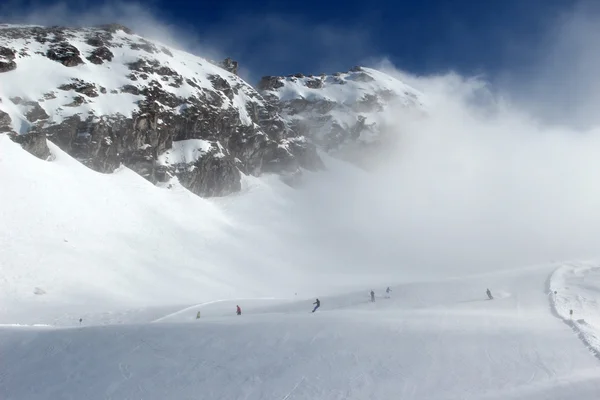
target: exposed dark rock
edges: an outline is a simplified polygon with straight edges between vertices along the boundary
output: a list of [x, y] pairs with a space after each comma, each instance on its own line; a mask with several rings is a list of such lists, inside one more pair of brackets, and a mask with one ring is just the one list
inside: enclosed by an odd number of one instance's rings
[[91, 36], [86, 39], [86, 43], [94, 47], [99, 47], [104, 46], [104, 42], [101, 37], [97, 36]]
[[50, 151], [47, 144], [46, 138], [44, 133], [39, 131], [34, 131], [26, 134], [19, 135], [15, 134], [10, 134], [11, 139], [15, 142], [20, 144], [24, 149], [33, 155], [41, 159], [47, 160], [50, 156]]
[[120, 90], [123, 93], [128, 93], [130, 94], [139, 95], [140, 93], [139, 89], [136, 86], [127, 84], [127, 85], [122, 86]]
[[95, 64], [101, 64], [105, 61], [109, 61], [110, 62], [114, 58], [114, 54], [106, 47], [104, 45], [93, 50], [91, 54], [87, 58], [89, 61]]
[[301, 167], [313, 171], [324, 170], [325, 166], [323, 162], [319, 156], [316, 150], [316, 145], [305, 140], [290, 140], [288, 147], [290, 153], [294, 155], [298, 161]]
[[30, 101], [23, 104], [29, 107], [29, 111], [26, 113], [26, 117], [28, 121], [33, 122], [43, 119], [47, 119], [50, 117], [49, 116], [45, 111], [40, 105], [40, 104], [36, 102]]
[[89, 97], [96, 97], [99, 95], [96, 91], [96, 85], [92, 83], [86, 82], [79, 79], [72, 79], [72, 82], [68, 84], [59, 85], [58, 89], [67, 91], [72, 90], [85, 95]]
[[[0, 31], [0, 39], [13, 38], [36, 40], [48, 47], [45, 56], [67, 66], [73, 66], [86, 62], [83, 57], [95, 64], [115, 61], [113, 52], [128, 51], [129, 47], [149, 53], [128, 65], [129, 71], [124, 75], [138, 84], [123, 85], [119, 90], [104, 87], [90, 77], [87, 82], [77, 79], [72, 79], [59, 87], [60, 90], [77, 92], [71, 103], [61, 107], [76, 107], [101, 94], [129, 93], [140, 96], [135, 110], [127, 115], [100, 115], [100, 109], [91, 109], [63, 119], [50, 119], [39, 103], [24, 103], [22, 99], [18, 100], [20, 108], [32, 123], [31, 131], [19, 138], [34, 153], [42, 157], [47, 156], [39, 139], [47, 137], [70, 155], [96, 171], [110, 173], [121, 165], [126, 166], [152, 182], [165, 181], [176, 175], [182, 184], [201, 196], [219, 196], [238, 191], [241, 186], [241, 173], [259, 175], [266, 172], [283, 173], [290, 182], [295, 182], [301, 178], [300, 168], [314, 169], [323, 168], [314, 146], [299, 137], [281, 117], [279, 103], [263, 97], [246, 83], [232, 75], [238, 73], [238, 63], [228, 58], [217, 65], [231, 73], [221, 72], [208, 77], [212, 85], [208, 85], [202, 74], [188, 74], [181, 76], [176, 70], [180, 60], [162, 64], [149, 54], [160, 52], [173, 56], [169, 49], [133, 36], [129, 37], [119, 33], [119, 41], [115, 40], [117, 31], [130, 32], [127, 28], [113, 24], [94, 29], [26, 27]], [[178, 165], [158, 165], [159, 156], [172, 147], [173, 140], [202, 139], [213, 142], [213, 149], [194, 162]], [[83, 37], [92, 51], [84, 55], [68, 41], [75, 37]], [[280, 77], [265, 77], [265, 85], [274, 88], [283, 86]], [[11, 131], [11, 122], [9, 116], [0, 114], [0, 129]], [[179, 87], [187, 83], [189, 91], [182, 97], [170, 88]], [[234, 96], [243, 94], [245, 110], [240, 110]], [[121, 74], [112, 65], [106, 65], [106, 70], [115, 74]], [[56, 98], [55, 91], [44, 94], [43, 99]], [[20, 54], [28, 56], [29, 51], [21, 47]], [[49, 113], [54, 102], [44, 104]]]
[[284, 86], [284, 83], [282, 82], [280, 77], [274, 76], [264, 76], [260, 81], [257, 86], [257, 87], [259, 91], [265, 91], [274, 90], [280, 88]]
[[20, 105], [23, 101], [23, 99], [21, 97], [17, 96], [10, 98], [11, 102], [16, 105]]
[[230, 100], [233, 99], [234, 94], [232, 89], [227, 80], [218, 75], [209, 75], [208, 77], [211, 82], [216, 90], [219, 91], [223, 92]]
[[358, 66], [355, 66], [350, 69], [350, 72], [358, 72], [363, 71], [362, 67]]
[[0, 73], [11, 71], [16, 69], [17, 65], [13, 60], [15, 59], [15, 53], [12, 49], [5, 47], [0, 46]]
[[72, 102], [68, 104], [64, 105], [67, 107], [76, 107], [83, 104], [87, 102], [83, 96], [79, 96], [79, 95], [74, 97]]
[[0, 60], [0, 73], [7, 72], [14, 70], [17, 68], [17, 64], [13, 61], [4, 61]]
[[231, 58], [228, 57], [220, 63], [219, 62], [219, 66], [227, 71], [236, 75], [238, 74], [238, 62], [231, 59]]
[[51, 48], [46, 52], [46, 56], [50, 59], [59, 62], [68, 67], [71, 67], [85, 63], [80, 57], [80, 53], [78, 49], [74, 46], [67, 42], [63, 42]]
[[157, 69], [161, 67], [160, 63], [154, 59], [148, 59], [140, 58], [134, 62], [127, 64], [129, 69], [133, 71], [143, 72], [148, 73], [154, 73]]
[[141, 38], [140, 42], [130, 44], [130, 48], [134, 50], [141, 50], [145, 51], [149, 53], [154, 53], [158, 52], [158, 51], [155, 45]]
[[200, 86], [195, 83], [195, 82], [188, 78], [187, 77], [186, 82], [187, 84], [199, 90], [201, 90]]
[[312, 79], [306, 81], [306, 86], [312, 89], [318, 89], [323, 87], [323, 81], [319, 79]]
[[297, 73], [293, 74], [293, 77], [298, 78], [304, 78], [305, 76], [304, 74], [300, 73]]
[[175, 71], [170, 68], [166, 66], [162, 66], [158, 68], [154, 71], [154, 72], [162, 76], [174, 76], [178, 75]]
[[0, 57], [4, 58], [8, 60], [14, 60], [15, 58], [15, 51], [9, 48], [0, 46]]
[[4, 133], [13, 131], [12, 130], [11, 123], [11, 119], [8, 113], [4, 112], [5, 111], [0, 110], [0, 133]]
[[241, 190], [241, 175], [236, 166], [234, 158], [230, 156], [224, 156], [216, 152], [212, 152], [202, 156], [190, 167], [178, 174], [178, 177], [181, 184], [193, 192], [205, 197], [223, 196]]

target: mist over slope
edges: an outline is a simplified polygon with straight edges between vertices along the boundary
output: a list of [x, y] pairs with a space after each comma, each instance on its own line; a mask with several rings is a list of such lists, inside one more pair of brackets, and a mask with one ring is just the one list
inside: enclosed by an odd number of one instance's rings
[[[25, 268], [27, 274], [14, 273], [5, 285], [16, 300], [51, 298], [47, 283], [34, 283], [39, 270], [63, 272], [57, 266], [73, 268], [83, 274], [69, 282], [71, 293], [99, 293], [96, 297], [121, 301], [131, 294], [130, 302], [190, 302], [192, 297], [216, 297], [237, 294], [276, 295], [304, 290], [312, 292], [341, 285], [365, 284], [364, 277], [372, 276], [375, 281], [422, 279], [494, 270], [563, 259], [597, 257], [600, 243], [599, 179], [599, 129], [593, 124], [583, 131], [574, 119], [561, 125], [551, 124], [531, 104], [542, 104], [539, 98], [517, 99], [510, 87], [492, 87], [483, 79], [463, 77], [453, 73], [427, 77], [412, 76], [385, 64], [375, 66], [373, 74], [383, 73], [410, 87], [427, 106], [425, 112], [412, 115], [389, 104], [377, 117], [385, 121], [385, 134], [393, 139], [381, 151], [364, 153], [366, 158], [376, 161], [368, 172], [332, 158], [320, 150], [328, 172], [304, 172], [305, 180], [293, 190], [269, 174], [257, 178], [241, 171], [240, 193], [210, 201], [194, 197], [172, 179], [173, 190], [152, 186], [122, 167], [115, 175], [95, 175], [53, 146], [54, 161], [44, 162], [32, 158], [8, 141], [2, 143], [3, 182], [12, 182], [12, 189], [0, 191], [4, 238], [3, 255], [12, 269]], [[37, 244], [63, 236], [56, 226], [81, 238], [90, 237], [78, 250], [52, 246], [36, 255]], [[90, 263], [99, 274], [108, 271], [124, 290], [109, 290], [111, 284], [92, 284], [88, 291], [82, 287]], [[208, 143], [195, 143], [193, 148], [181, 143], [160, 155], [178, 160], [202, 152]], [[293, 126], [292, 115], [276, 114], [286, 126]], [[104, 182], [93, 191], [80, 181]], [[562, 71], [546, 80], [575, 76]], [[127, 175], [127, 192], [117, 185]], [[32, 295], [37, 285], [49, 295]], [[229, 80], [243, 85], [238, 79], [225, 72]], [[574, 105], [586, 105], [587, 98], [581, 98]], [[336, 107], [353, 107], [340, 101]], [[151, 271], [152, 277], [145, 277], [142, 271]]]

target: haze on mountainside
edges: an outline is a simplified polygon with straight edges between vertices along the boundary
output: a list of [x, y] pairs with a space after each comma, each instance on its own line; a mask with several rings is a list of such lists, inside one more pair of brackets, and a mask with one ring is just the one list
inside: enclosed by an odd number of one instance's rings
[[[238, 90], [222, 107], [263, 133], [265, 128], [251, 118], [242, 119], [246, 103], [267, 109], [266, 101], [277, 101], [278, 111], [268, 121], [284, 121], [287, 127], [307, 122], [305, 135], [291, 128], [282, 138], [264, 140], [283, 149], [290, 142], [315, 143], [325, 169], [310, 170], [298, 165], [302, 178], [290, 187], [285, 170], [265, 170], [253, 157], [244, 158], [222, 137], [176, 140], [157, 159], [241, 158], [240, 190], [215, 198], [199, 198], [177, 175], [164, 182], [151, 182], [125, 166], [108, 175], [93, 171], [49, 139], [50, 162], [33, 157], [5, 135], [0, 135], [0, 273], [0, 324], [78, 326], [82, 317], [82, 329], [0, 326], [0, 352], [9, 363], [0, 368], [0, 391], [12, 398], [107, 397], [299, 399], [358, 398], [479, 398], [593, 398], [600, 387], [597, 362], [586, 347], [598, 350], [596, 308], [600, 288], [597, 263], [565, 262], [597, 257], [600, 222], [598, 178], [600, 141], [595, 109], [595, 80], [596, 50], [594, 16], [576, 13], [560, 22], [561, 39], [546, 50], [555, 59], [569, 51], [569, 64], [539, 64], [537, 81], [492, 87], [482, 79], [449, 74], [426, 77], [408, 75], [384, 61], [365, 69], [322, 77], [322, 87], [308, 87], [317, 77], [276, 78], [283, 86], [258, 93], [230, 73], [209, 63], [191, 71], [220, 77]], [[95, 82], [89, 62], [70, 68], [48, 61], [44, 84], [61, 84], [75, 73], [108, 90], [77, 109], [103, 113], [125, 83], [118, 70], [137, 52], [124, 52], [110, 61], [111, 71]], [[342, 137], [351, 158], [327, 147], [336, 140], [331, 125], [351, 126], [360, 115], [377, 125], [376, 136], [386, 139], [374, 149], [364, 135]], [[385, 85], [417, 102], [383, 102], [380, 110], [367, 112], [347, 99], [375, 92], [380, 103]], [[24, 122], [31, 105], [14, 103], [12, 92], [24, 88], [13, 83], [0, 87], [0, 110]], [[166, 61], [177, 74], [187, 77], [180, 64], [200, 60], [167, 46], [176, 59]], [[39, 103], [51, 120], [65, 111], [62, 96]], [[198, 77], [196, 84], [220, 97], [227, 89], [214, 87], [219, 79]], [[25, 74], [25, 61], [17, 56], [17, 69], [2, 74]], [[164, 91], [187, 97], [187, 86], [171, 89], [164, 83]], [[564, 89], [580, 90], [576, 99], [559, 97]], [[70, 87], [64, 98], [71, 102], [82, 93]], [[321, 299], [323, 307], [311, 315], [313, 296]], [[487, 287], [493, 289], [494, 301], [483, 301]], [[371, 288], [378, 294], [375, 304], [367, 301]], [[392, 286], [391, 300], [382, 297], [386, 286]], [[240, 317], [232, 316], [238, 302], [244, 311]], [[47, 87], [24, 101], [42, 98]], [[137, 77], [141, 89], [151, 80]], [[81, 44], [82, 55], [93, 50]], [[166, 33], [157, 22], [155, 32]]]

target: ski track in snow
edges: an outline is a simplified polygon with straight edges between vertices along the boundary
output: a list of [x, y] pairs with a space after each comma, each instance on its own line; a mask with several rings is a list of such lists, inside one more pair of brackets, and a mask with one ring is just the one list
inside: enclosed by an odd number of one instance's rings
[[[600, 364], [548, 309], [547, 295], [540, 285], [545, 281], [555, 283], [552, 266], [432, 282], [395, 285], [390, 298], [377, 297], [375, 303], [368, 302], [368, 292], [355, 292], [321, 297], [321, 309], [312, 315], [310, 300], [251, 299], [219, 300], [200, 304], [167, 314], [151, 323], [67, 328], [0, 327], [0, 353], [5, 361], [0, 366], [0, 388], [7, 399], [103, 398], [180, 399], [383, 399], [595, 399], [600, 388]], [[508, 295], [490, 301], [485, 298], [485, 286]], [[234, 316], [236, 303], [242, 306], [243, 316]], [[203, 311], [200, 321], [194, 318], [198, 309]]]
[[[553, 313], [564, 321], [576, 334], [593, 355], [600, 360], [600, 268], [597, 264], [581, 262], [583, 263], [574, 263], [562, 266], [553, 273], [549, 280], [548, 294]], [[569, 314], [572, 309], [573, 315]]]

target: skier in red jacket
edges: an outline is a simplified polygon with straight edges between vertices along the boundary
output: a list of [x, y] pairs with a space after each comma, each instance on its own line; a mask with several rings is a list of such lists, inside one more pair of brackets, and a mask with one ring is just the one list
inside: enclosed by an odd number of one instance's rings
[[241, 315], [241, 309], [239, 305], [235, 306], [237, 307], [236, 313], [237, 315]]

